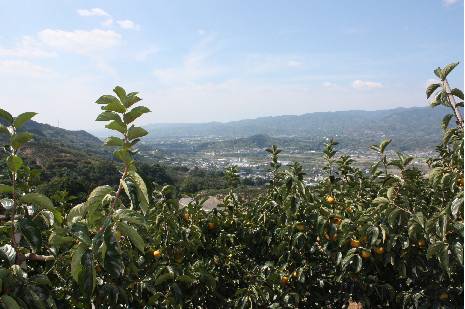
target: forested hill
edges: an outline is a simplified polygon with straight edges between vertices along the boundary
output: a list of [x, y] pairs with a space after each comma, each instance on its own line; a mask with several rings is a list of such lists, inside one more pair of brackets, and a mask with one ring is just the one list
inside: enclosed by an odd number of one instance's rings
[[264, 134], [277, 137], [282, 136], [316, 137], [341, 135], [356, 138], [364, 136], [378, 137], [385, 136], [395, 137], [400, 136], [415, 138], [439, 137], [441, 130], [439, 130], [442, 117], [448, 112], [445, 108], [432, 109], [431, 107], [415, 107], [413, 108], [399, 108], [387, 110], [371, 111], [347, 111], [310, 113], [297, 116], [285, 116], [267, 117], [222, 123], [216, 122], [196, 124], [155, 124], [146, 126], [150, 133], [149, 138], [178, 137], [207, 136], [236, 137], [246, 137], [259, 134]]

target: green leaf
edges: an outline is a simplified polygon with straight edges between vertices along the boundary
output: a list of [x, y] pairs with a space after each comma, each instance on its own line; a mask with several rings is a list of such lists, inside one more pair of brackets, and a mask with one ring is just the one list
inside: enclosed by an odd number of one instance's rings
[[144, 253], [144, 249], [145, 245], [144, 241], [140, 235], [137, 231], [137, 230], [125, 223], [121, 222], [117, 222], [117, 227], [118, 229], [123, 235], [128, 236], [134, 246], [142, 253]]
[[123, 148], [124, 149], [118, 149], [113, 152], [114, 157], [122, 161], [127, 164], [130, 164], [133, 160], [133, 159], [128, 150]]
[[131, 107], [131, 106], [140, 101], [141, 101], [141, 98], [136, 95], [139, 93], [135, 92], [132, 92], [128, 94], [126, 100], [126, 104], [125, 104], [127, 108]]
[[355, 259], [355, 270], [354, 268], [355, 273], [361, 272], [360, 271], [362, 267], [362, 260], [361, 256], [357, 254], [358, 255], [354, 255]]
[[78, 276], [78, 280], [80, 288], [84, 295], [90, 298], [95, 288], [96, 284], [96, 270], [95, 270], [93, 254], [91, 250], [85, 250], [82, 255], [80, 262], [81, 262], [81, 270]]
[[13, 134], [11, 137], [11, 148], [12, 146], [15, 150], [17, 149], [23, 145], [28, 142], [32, 139], [32, 134], [28, 132], [18, 132], [20, 133]]
[[140, 203], [140, 206], [144, 214], [148, 211], [149, 199], [148, 195], [147, 188], [144, 181], [137, 172], [133, 171], [128, 172], [128, 176], [135, 184], [137, 189], [137, 193], [138, 199]]
[[13, 191], [13, 187], [9, 185], [0, 184], [0, 194], [3, 193], [12, 193]]
[[13, 172], [17, 172], [22, 165], [23, 165], [23, 161], [19, 156], [15, 155], [9, 155], [6, 160], [8, 168]]
[[113, 102], [119, 102], [118, 98], [112, 95], [103, 95], [95, 102], [98, 104], [105, 104], [105, 105], [109, 104]]
[[136, 127], [132, 126], [128, 131], [128, 139], [131, 140], [142, 137], [148, 134], [148, 132], [144, 129], [141, 127]]
[[18, 225], [19, 229], [26, 240], [27, 240], [31, 247], [33, 249], [36, 251], [40, 249], [42, 244], [42, 238], [40, 229], [37, 227], [31, 219], [24, 217], [18, 221]]
[[389, 200], [387, 198], [383, 197], [379, 197], [375, 198], [372, 202], [374, 204], [379, 205], [377, 206], [383, 205], [387, 205], [389, 204]]
[[426, 95], [428, 99], [436, 90], [436, 89], [440, 87], [440, 84], [438, 83], [433, 83], [428, 86], [426, 90]]
[[121, 251], [116, 240], [116, 239], [110, 229], [106, 229], [104, 235], [104, 241], [106, 249], [104, 260], [104, 269], [112, 276], [116, 278], [120, 277], [124, 271], [124, 265], [122, 257]]
[[128, 222], [134, 224], [145, 226], [145, 220], [143, 216], [138, 212], [131, 209], [117, 209], [114, 216], [117, 221], [120, 220]]
[[13, 126], [16, 128], [20, 128], [21, 127], [28, 121], [38, 113], [32, 112], [26, 112], [19, 115], [15, 118], [13, 122]]
[[22, 196], [21, 196], [20, 200], [22, 203], [35, 205], [36, 206], [40, 209], [46, 209], [51, 211], [55, 211], [55, 208], [52, 201], [47, 197], [39, 193], [28, 193]]
[[105, 111], [100, 114], [99, 115], [96, 119], [96, 121], [107, 121], [114, 120], [120, 122], [122, 122], [120, 117], [117, 113], [110, 111]]
[[125, 103], [126, 101], [126, 92], [122, 87], [118, 86], [116, 86], [113, 90], [114, 93], [116, 93], [121, 102], [126, 105]]
[[77, 222], [72, 225], [71, 228], [70, 232], [82, 242], [86, 244], [87, 245], [91, 245], [91, 241], [92, 242], [89, 235], [89, 231], [87, 225], [82, 223]]
[[73, 279], [77, 282], [79, 282], [79, 274], [80, 274], [82, 270], [81, 259], [83, 255], [87, 248], [86, 244], [80, 243], [79, 245], [72, 250], [71, 271], [71, 275]]
[[0, 118], [4, 119], [9, 125], [13, 124], [14, 120], [13, 116], [8, 112], [6, 110], [0, 109]]
[[455, 88], [451, 90], [451, 94], [461, 99], [462, 100], [464, 100], [464, 96], [463, 92], [459, 89], [457, 88]]
[[114, 120], [105, 126], [105, 127], [109, 129], [117, 131], [123, 134], [125, 134], [127, 129], [126, 125], [118, 120]]
[[442, 77], [442, 71], [440, 67], [438, 67], [438, 68], [434, 70], [434, 74], [439, 78], [442, 80], [443, 80]]
[[8, 295], [2, 295], [1, 298], [0, 296], [1, 302], [5, 309], [21, 309], [21, 308], [14, 298]]
[[81, 203], [71, 208], [67, 215], [66, 219], [68, 224], [73, 224], [76, 218], [79, 220], [79, 219], [84, 218], [87, 212], [88, 204], [86, 203]]
[[128, 113], [124, 114], [123, 118], [125, 123], [128, 124], [132, 122], [139, 117], [145, 113], [149, 113], [150, 111], [151, 110], [144, 106], [138, 106], [129, 111]]
[[441, 80], [445, 80], [449, 74], [459, 63], [460, 62], [455, 62], [457, 63], [451, 63], [445, 66], [441, 71]]
[[112, 136], [105, 139], [104, 144], [107, 146], [122, 146], [124, 145], [124, 141], [120, 138], [114, 137]]
[[463, 246], [461, 242], [456, 242], [453, 247], [454, 252], [457, 259], [460, 265], [463, 267], [464, 257], [464, 253]]
[[123, 113], [127, 110], [126, 109], [123, 104], [118, 101], [113, 101], [109, 103], [106, 106], [102, 107], [103, 110], [116, 112], [119, 113]]

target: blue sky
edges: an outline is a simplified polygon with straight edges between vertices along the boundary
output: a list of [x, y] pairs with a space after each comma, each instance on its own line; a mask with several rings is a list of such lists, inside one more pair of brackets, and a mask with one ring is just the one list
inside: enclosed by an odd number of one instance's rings
[[[217, 0], [179, 1], [3, 1], [0, 13], [0, 84], [0, 106], [14, 113], [39, 111], [38, 120], [70, 129], [93, 129], [102, 125], [93, 121], [99, 111], [95, 101], [100, 95], [109, 93], [116, 84], [130, 91], [139, 91], [143, 101], [153, 111], [142, 123], [226, 121], [273, 115], [356, 109], [369, 110], [426, 105], [424, 90], [434, 68], [455, 61], [463, 62], [464, 42], [463, 0], [355, 1], [317, 0], [287, 1], [221, 1]], [[455, 86], [463, 87], [463, 67], [461, 65], [450, 80]]]

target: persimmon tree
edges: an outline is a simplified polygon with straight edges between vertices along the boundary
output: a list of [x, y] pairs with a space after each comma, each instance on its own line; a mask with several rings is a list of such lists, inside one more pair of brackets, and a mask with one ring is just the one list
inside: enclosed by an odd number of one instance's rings
[[62, 198], [57, 204], [37, 191], [32, 171], [21, 157], [21, 147], [33, 138], [22, 126], [36, 113], [24, 113], [15, 117], [0, 108], [1, 131], [7, 139], [3, 152], [10, 182], [0, 185], [2, 213], [0, 228], [0, 306], [7, 308], [160, 308], [262, 307], [281, 308], [338, 308], [354, 301], [366, 307], [449, 308], [463, 307], [463, 116], [463, 92], [449, 85], [447, 78], [457, 64], [451, 64], [434, 71], [440, 81], [428, 87], [426, 93], [432, 106], [443, 105], [452, 111], [442, 121], [443, 139], [425, 172], [416, 167], [413, 156], [389, 151], [390, 139], [369, 147], [378, 158], [368, 171], [357, 169], [354, 158], [337, 152], [337, 142], [329, 139], [323, 151], [325, 178], [315, 186], [307, 186], [304, 181], [305, 172], [298, 162], [284, 168], [279, 162], [281, 149], [274, 145], [266, 150], [270, 156], [270, 183], [254, 198], [244, 198], [238, 188], [238, 171], [234, 166], [226, 170], [225, 177], [230, 189], [219, 207], [209, 211], [202, 208], [205, 198], [197, 196], [186, 206], [181, 206], [176, 188], [169, 185], [158, 187], [151, 193], [136, 168], [137, 144], [148, 132], [134, 123], [150, 110], [139, 103], [141, 99], [136, 92], [127, 93], [122, 87], [115, 87], [114, 94], [101, 96], [96, 102], [102, 109], [96, 120], [106, 122], [106, 127], [117, 134], [104, 141], [120, 164], [118, 186], [105, 185], [94, 188], [83, 203], [74, 206], [71, 199]]

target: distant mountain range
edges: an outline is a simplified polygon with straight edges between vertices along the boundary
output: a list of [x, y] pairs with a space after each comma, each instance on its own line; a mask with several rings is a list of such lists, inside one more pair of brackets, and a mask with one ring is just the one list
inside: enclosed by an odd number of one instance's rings
[[332, 136], [337, 134], [354, 135], [369, 133], [382, 134], [397, 134], [402, 133], [415, 134], [421, 131], [435, 134], [440, 126], [441, 119], [448, 112], [444, 108], [418, 107], [411, 108], [401, 108], [373, 111], [357, 111], [319, 112], [300, 115], [289, 115], [242, 120], [223, 123], [217, 122], [194, 124], [152, 124], [144, 127], [150, 132], [149, 138], [174, 137], [214, 136], [229, 137], [246, 137], [258, 134], [266, 134], [272, 136], [297, 136], [301, 137], [318, 136]]
[[[264, 141], [270, 142], [274, 137], [276, 142], [280, 140], [286, 142], [283, 137], [290, 138], [301, 141], [308, 140], [310, 148], [315, 147], [321, 147], [325, 139], [332, 137], [339, 141], [344, 146], [351, 148], [367, 147], [367, 144], [379, 142], [382, 138], [393, 138], [393, 146], [400, 150], [429, 149], [440, 142], [441, 134], [440, 121], [449, 112], [446, 108], [414, 107], [372, 111], [349, 111], [309, 113], [297, 116], [285, 116], [267, 117], [222, 123], [216, 122], [196, 124], [155, 124], [144, 126], [150, 133], [145, 140], [156, 142], [161, 139], [170, 139], [178, 137], [220, 137], [233, 140], [235, 144], [254, 144], [257, 140], [260, 145]], [[210, 148], [231, 146], [231, 143], [218, 142], [204, 144], [199, 148]], [[252, 136], [252, 140], [243, 140]]]

